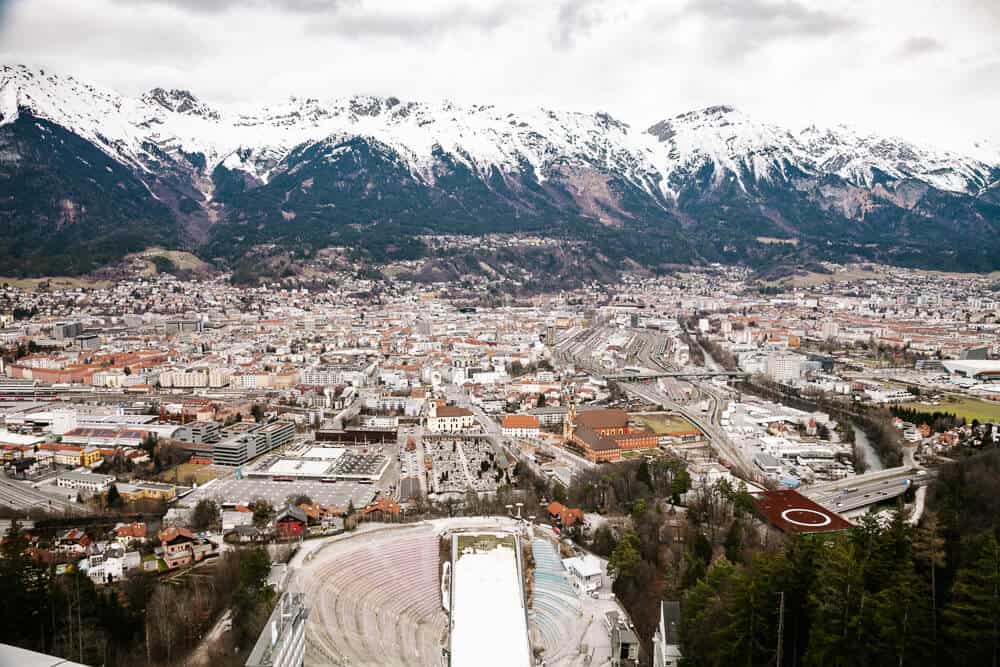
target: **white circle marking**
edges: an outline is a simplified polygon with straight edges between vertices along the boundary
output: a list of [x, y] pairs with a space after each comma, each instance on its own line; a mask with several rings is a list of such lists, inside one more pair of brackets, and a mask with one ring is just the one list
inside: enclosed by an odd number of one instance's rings
[[[815, 510], [804, 508], [791, 508], [783, 511], [781, 514], [782, 519], [792, 524], [807, 527], [820, 527], [828, 525], [833, 522], [830, 516]], [[793, 519], [788, 516], [793, 512], [800, 513], [804, 513], [820, 517], [820, 522], [806, 522]]]

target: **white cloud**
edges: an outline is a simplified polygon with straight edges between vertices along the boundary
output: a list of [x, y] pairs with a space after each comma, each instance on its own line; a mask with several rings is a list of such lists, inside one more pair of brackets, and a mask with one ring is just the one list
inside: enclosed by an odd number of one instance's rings
[[941, 3], [930, 0], [885, 0], [877, 4], [850, 0], [643, 0], [623, 4], [609, 0], [563, 0], [555, 4], [526, 0], [424, 0], [417, 2], [361, 0], [27, 0], [0, 1], [0, 60], [45, 66], [133, 94], [158, 85], [188, 88], [207, 101], [255, 103], [289, 95], [334, 96], [367, 93], [414, 99], [450, 98], [459, 102], [608, 111], [627, 122], [642, 125], [701, 106], [729, 103], [761, 118], [789, 125], [848, 123], [866, 129], [940, 144], [996, 134], [995, 118], [1000, 116], [1000, 91], [995, 80], [1000, 54], [994, 35], [1000, 27], [1000, 12], [990, 0]]

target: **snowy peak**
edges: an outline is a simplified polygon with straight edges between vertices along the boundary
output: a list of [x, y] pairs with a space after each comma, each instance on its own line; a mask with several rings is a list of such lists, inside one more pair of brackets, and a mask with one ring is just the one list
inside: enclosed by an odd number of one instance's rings
[[754, 182], [769, 182], [775, 179], [788, 179], [791, 165], [803, 165], [801, 150], [793, 136], [783, 128], [759, 121], [730, 106], [718, 105], [678, 115], [651, 126], [646, 132], [657, 139], [666, 151], [667, 162], [662, 166], [674, 188], [680, 187], [689, 175], [711, 167], [714, 183], [718, 184], [732, 176], [744, 191]]
[[985, 142], [974, 156], [922, 147], [900, 139], [865, 135], [844, 126], [821, 128], [813, 125], [796, 132], [756, 120], [729, 106], [713, 106], [673, 117], [652, 126], [646, 131], [667, 148], [669, 158], [682, 170], [689, 171], [712, 165], [718, 181], [727, 173], [734, 174], [745, 188], [744, 178], [767, 182], [778, 176], [787, 177], [791, 169], [800, 174], [835, 175], [854, 185], [871, 187], [881, 179], [918, 180], [944, 191], [976, 193], [988, 183], [990, 173], [1000, 160], [982, 160], [991, 153]]
[[[294, 97], [273, 104], [242, 107], [207, 104], [185, 88], [155, 88], [134, 98], [47, 71], [3, 65], [0, 74], [0, 210], [19, 242], [37, 243], [40, 231], [56, 254], [77, 243], [83, 225], [94, 240], [109, 234], [206, 249], [213, 256], [233, 259], [263, 243], [300, 249], [359, 243], [376, 258], [413, 258], [422, 244], [396, 242], [427, 233], [518, 233], [561, 228], [568, 238], [584, 238], [606, 257], [658, 265], [689, 261], [764, 261], [789, 249], [754, 242], [759, 237], [797, 238], [804, 258], [862, 256], [892, 261], [899, 257], [933, 267], [994, 269], [1000, 252], [999, 148], [987, 140], [960, 151], [949, 151], [842, 127], [790, 129], [759, 120], [731, 106], [717, 105], [672, 116], [643, 129], [603, 113], [577, 113], [542, 108], [514, 111], [493, 106], [366, 96], [336, 98]], [[9, 265], [40, 271], [29, 256], [6, 256]], [[30, 168], [43, 171], [46, 178], [24, 178]]]
[[799, 132], [798, 139], [803, 149], [818, 171], [835, 174], [853, 183], [870, 187], [882, 176], [898, 180], [910, 179], [922, 181], [942, 190], [956, 192], [978, 192], [986, 183], [992, 166], [976, 158], [952, 152], [918, 146], [902, 139], [860, 134], [844, 125], [826, 129], [810, 127]]
[[19, 65], [0, 68], [0, 125], [15, 121], [20, 108], [58, 124], [89, 140], [120, 163], [143, 169], [160, 159], [157, 152], [203, 156], [202, 172], [209, 175], [220, 163], [266, 182], [271, 168], [298, 146], [331, 138], [360, 137], [371, 139], [395, 151], [423, 181], [432, 182], [442, 153], [485, 178], [495, 170], [502, 174], [530, 171], [540, 182], [579, 166], [620, 177], [658, 199], [674, 197], [695, 174], [711, 173], [710, 185], [733, 179], [746, 191], [759, 182], [785, 182], [795, 176], [835, 176], [857, 186], [869, 187], [883, 179], [913, 179], [950, 192], [976, 193], [989, 184], [1000, 163], [1000, 149], [986, 141], [971, 150], [972, 156], [926, 148], [897, 139], [864, 135], [843, 127], [809, 128], [796, 132], [758, 120], [730, 106], [718, 105], [673, 116], [642, 131], [604, 113], [585, 114], [539, 109], [511, 113], [489, 105], [462, 106], [449, 102], [407, 102], [394, 97], [357, 96], [330, 100], [296, 96], [276, 105], [239, 109], [208, 105], [187, 90], [155, 88], [134, 99], [66, 77]]
[[190, 91], [175, 89], [168, 90], [157, 87], [144, 94], [141, 99], [145, 104], [158, 105], [168, 111], [184, 115], [192, 115], [206, 117], [216, 120], [220, 118], [218, 113], [198, 100]]

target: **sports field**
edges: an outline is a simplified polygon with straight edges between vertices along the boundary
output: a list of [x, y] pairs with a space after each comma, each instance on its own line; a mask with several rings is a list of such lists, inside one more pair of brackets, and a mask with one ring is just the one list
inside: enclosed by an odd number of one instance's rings
[[919, 403], [903, 403], [901, 407], [927, 412], [950, 412], [959, 417], [963, 417], [970, 422], [975, 419], [981, 422], [991, 421], [993, 422], [1000, 421], [1000, 403], [970, 398], [947, 397], [943, 399], [936, 405], [927, 405]]
[[636, 415], [633, 417], [636, 422], [644, 424], [651, 430], [658, 435], [668, 435], [678, 433], [683, 433], [697, 430], [698, 429], [685, 418], [681, 416], [664, 413], [650, 414]]

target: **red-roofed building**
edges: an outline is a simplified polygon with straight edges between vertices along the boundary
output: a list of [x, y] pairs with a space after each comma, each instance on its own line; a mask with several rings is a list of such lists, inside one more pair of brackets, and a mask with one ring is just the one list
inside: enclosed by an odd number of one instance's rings
[[162, 557], [168, 569], [175, 569], [189, 564], [196, 559], [195, 546], [197, 539], [188, 529], [180, 527], [171, 527], [164, 530], [159, 531], [158, 536], [161, 542]]
[[128, 524], [121, 524], [115, 527], [114, 532], [115, 540], [126, 547], [132, 542], [144, 542], [147, 538], [147, 525], [143, 522], [133, 522]]
[[84, 530], [73, 528], [66, 532], [58, 541], [57, 548], [60, 552], [77, 556], [85, 555], [89, 551], [92, 541]]
[[560, 528], [567, 529], [578, 523], [584, 524], [584, 514], [581, 508], [570, 508], [557, 501], [553, 501], [546, 507], [551, 520], [557, 523]]
[[502, 427], [503, 436], [515, 438], [533, 438], [539, 436], [539, 421], [537, 416], [531, 415], [507, 415], [503, 418]]
[[598, 409], [577, 413], [575, 406], [571, 405], [564, 424], [564, 440], [567, 446], [578, 451], [594, 463], [613, 462], [621, 459], [622, 452], [657, 448], [659, 444], [659, 437], [646, 427], [635, 428], [628, 425], [628, 412], [618, 409]]
[[299, 506], [288, 506], [278, 511], [274, 521], [276, 535], [280, 538], [285, 539], [297, 538], [304, 534], [308, 525], [308, 516], [305, 510]]

